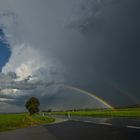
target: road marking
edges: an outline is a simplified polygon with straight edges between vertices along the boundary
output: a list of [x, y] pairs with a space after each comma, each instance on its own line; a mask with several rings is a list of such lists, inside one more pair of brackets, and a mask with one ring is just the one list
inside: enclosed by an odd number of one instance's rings
[[113, 124], [109, 123], [99, 123], [91, 121], [84, 121], [76, 119], [70, 119], [73, 121], [77, 121], [81, 122], [88, 123], [98, 124], [111, 126]]
[[140, 127], [134, 126], [127, 126], [128, 128], [139, 129], [140, 129]]
[[85, 121], [83, 122], [90, 123], [94, 123], [91, 121]]
[[101, 123], [99, 124], [106, 125], [110, 125], [111, 126], [113, 124], [107, 123]]

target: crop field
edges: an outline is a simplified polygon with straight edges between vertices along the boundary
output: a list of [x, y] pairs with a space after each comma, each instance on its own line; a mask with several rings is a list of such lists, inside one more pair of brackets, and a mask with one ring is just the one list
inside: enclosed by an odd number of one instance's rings
[[140, 108], [128, 108], [126, 109], [121, 109], [107, 110], [103, 110], [101, 109], [97, 110], [93, 110], [83, 111], [85, 110], [80, 111], [66, 111], [56, 112], [52, 112], [52, 114], [57, 115], [68, 115], [68, 112], [72, 115], [83, 116], [99, 117], [135, 117], [140, 118]]
[[49, 123], [54, 122], [54, 119], [46, 116], [36, 115], [31, 116], [27, 114], [0, 114], [0, 131], [12, 130], [14, 129], [21, 128], [29, 126], [33, 126], [42, 124], [46, 124]]

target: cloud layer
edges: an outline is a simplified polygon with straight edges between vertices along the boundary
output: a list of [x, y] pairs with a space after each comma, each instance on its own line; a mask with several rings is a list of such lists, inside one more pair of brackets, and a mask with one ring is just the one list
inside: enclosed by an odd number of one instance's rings
[[[4, 20], [1, 20], [6, 27], [5, 32], [9, 39], [11, 46], [12, 55], [9, 61], [2, 71], [4, 74], [0, 74], [4, 82], [5, 80], [8, 85], [11, 81], [17, 84], [19, 84], [18, 87], [27, 86], [32, 87], [32, 83], [28, 81], [29, 78], [32, 82], [41, 81], [44, 83], [48, 83], [52, 81], [63, 81], [71, 85], [77, 86], [93, 93], [94, 92], [99, 96], [116, 106], [125, 106], [138, 103], [140, 98], [139, 91], [140, 76], [139, 71], [140, 71], [139, 60], [140, 59], [139, 52], [140, 23], [139, 16], [139, 8], [140, 2], [136, 0], [70, 0], [48, 1], [38, 0], [23, 0], [25, 1], [17, 0], [2, 0], [0, 3], [0, 8], [4, 11], [13, 11], [7, 13], [13, 13], [6, 15], [0, 14]], [[1, 96], [4, 98], [16, 98], [15, 104], [22, 106], [26, 98], [33, 95], [37, 96], [42, 100], [45, 107], [50, 104], [56, 104], [57, 107], [60, 102], [58, 102], [67, 100], [70, 95], [68, 90], [63, 91], [58, 88], [49, 88], [45, 90], [38, 88], [35, 90], [29, 91], [19, 90], [15, 91], [7, 89], [1, 91]], [[78, 99], [83, 101], [83, 95], [78, 94], [78, 97], [71, 96], [71, 101]], [[65, 95], [64, 92], [68, 92], [67, 97], [60, 99], [58, 95]], [[7, 16], [13, 24], [7, 25]], [[84, 105], [88, 104], [88, 99]], [[137, 98], [137, 102], [133, 99]], [[82, 102], [78, 106], [82, 106]], [[63, 108], [64, 104], [60, 106]]]

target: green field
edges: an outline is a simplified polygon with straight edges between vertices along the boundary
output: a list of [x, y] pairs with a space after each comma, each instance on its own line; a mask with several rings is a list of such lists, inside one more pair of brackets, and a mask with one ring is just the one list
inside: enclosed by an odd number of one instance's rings
[[0, 131], [4, 131], [11, 130], [15, 129], [20, 128], [31, 126], [34, 126], [44, 124], [50, 123], [55, 121], [55, 119], [51, 118], [46, 116], [36, 115], [31, 116], [27, 114], [1, 114], [0, 117]]
[[[83, 116], [98, 117], [135, 117], [140, 118], [140, 108], [129, 108], [125, 109], [121, 109], [107, 110], [98, 109], [100, 110], [95, 110], [83, 111], [85, 110], [79, 111], [69, 111], [71, 115]], [[68, 111], [62, 111], [60, 112], [52, 112], [53, 115], [68, 115]]]

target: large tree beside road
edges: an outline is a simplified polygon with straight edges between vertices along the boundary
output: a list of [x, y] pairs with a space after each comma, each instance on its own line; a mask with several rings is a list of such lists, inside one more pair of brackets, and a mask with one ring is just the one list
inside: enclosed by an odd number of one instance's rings
[[38, 99], [35, 97], [31, 97], [30, 99], [26, 101], [25, 106], [28, 111], [29, 111], [30, 115], [32, 115], [39, 112], [39, 107], [40, 103]]

